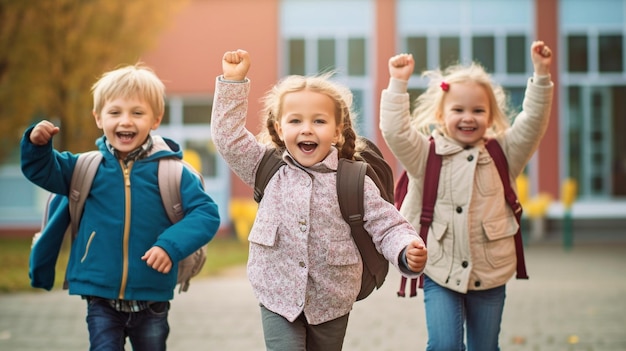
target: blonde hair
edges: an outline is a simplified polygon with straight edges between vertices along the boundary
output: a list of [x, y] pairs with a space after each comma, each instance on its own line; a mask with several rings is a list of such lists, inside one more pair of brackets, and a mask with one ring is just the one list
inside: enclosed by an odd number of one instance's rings
[[437, 70], [426, 71], [421, 75], [430, 79], [427, 90], [416, 98], [412, 118], [412, 125], [418, 130], [425, 134], [430, 134], [433, 127], [445, 133], [443, 118], [443, 101], [446, 92], [440, 87], [443, 81], [450, 86], [460, 83], [473, 82], [483, 87], [488, 97], [491, 114], [491, 126], [486, 133], [488, 137], [494, 137], [504, 132], [510, 125], [510, 109], [508, 103], [508, 98], [503, 88], [491, 80], [490, 76], [480, 64], [475, 63], [468, 65], [453, 65], [443, 71]]
[[133, 65], [129, 65], [104, 73], [92, 87], [92, 91], [94, 102], [94, 106], [93, 110], [99, 115], [106, 102], [113, 100], [119, 97], [144, 99], [151, 107], [156, 118], [163, 115], [164, 111], [165, 87], [163, 83], [156, 75], [153, 70], [140, 62]]
[[353, 97], [351, 91], [346, 87], [331, 80], [333, 73], [329, 72], [320, 75], [310, 76], [290, 75], [281, 80], [265, 94], [262, 100], [264, 107], [262, 111], [262, 122], [261, 131], [258, 136], [259, 141], [282, 150], [286, 147], [284, 143], [280, 138], [275, 128], [275, 122], [279, 123], [282, 116], [282, 105], [285, 95], [292, 93], [306, 90], [323, 94], [331, 98], [335, 106], [335, 117], [337, 125], [343, 125], [342, 133], [335, 146], [339, 151], [339, 158], [354, 159], [355, 151], [363, 148], [362, 142], [357, 142], [357, 136], [353, 126], [356, 115], [352, 108]]

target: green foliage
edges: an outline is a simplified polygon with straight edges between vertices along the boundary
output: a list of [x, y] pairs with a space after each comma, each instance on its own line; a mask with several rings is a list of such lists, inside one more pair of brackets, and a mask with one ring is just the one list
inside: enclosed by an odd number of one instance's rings
[[142, 54], [151, 49], [162, 30], [169, 22], [178, 9], [189, 0], [135, 0], [131, 1], [121, 0], [0, 0], [0, 163], [4, 161], [18, 145], [22, 133], [27, 126], [43, 118], [51, 120], [63, 129], [55, 139], [55, 146], [59, 149], [78, 152], [94, 149], [94, 140], [102, 134], [94, 124], [90, 88], [100, 75], [123, 64], [133, 64], [140, 60]]
[[[2, 268], [2, 274], [0, 274], [0, 294], [9, 292], [30, 291], [37, 291], [44, 292], [45, 290], [31, 288], [28, 275], [29, 255], [31, 242], [31, 238], [0, 238], [0, 264]], [[207, 261], [200, 274], [196, 279], [217, 274], [229, 267], [244, 265], [247, 259], [248, 253], [247, 243], [242, 242], [230, 237], [226, 238], [220, 238], [213, 239], [207, 246]], [[62, 289], [65, 271], [69, 253], [69, 241], [65, 240], [57, 262], [54, 289]]]

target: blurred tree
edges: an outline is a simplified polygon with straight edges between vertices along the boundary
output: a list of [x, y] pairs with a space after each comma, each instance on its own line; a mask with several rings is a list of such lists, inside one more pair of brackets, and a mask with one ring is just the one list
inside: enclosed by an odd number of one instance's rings
[[78, 152], [94, 149], [94, 140], [102, 134], [95, 125], [91, 112], [93, 105], [90, 88], [101, 74], [124, 64], [133, 64], [149, 49], [153, 46], [160, 33], [187, 0], [0, 0], [0, 164], [17, 153], [20, 138], [25, 128], [33, 122], [48, 118], [63, 129], [54, 139], [57, 149]]

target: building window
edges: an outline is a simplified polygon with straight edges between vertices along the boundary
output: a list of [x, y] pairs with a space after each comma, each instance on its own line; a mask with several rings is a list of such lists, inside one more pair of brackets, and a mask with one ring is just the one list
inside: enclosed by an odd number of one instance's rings
[[366, 59], [365, 38], [348, 38], [348, 63], [347, 67], [349, 76], [366, 76]]
[[407, 53], [412, 54], [415, 63], [415, 67], [413, 73], [415, 75], [420, 75], [423, 71], [427, 70], [427, 38], [422, 36], [417, 37], [407, 37], [406, 42]]
[[325, 72], [334, 71], [336, 67], [335, 58], [335, 40], [331, 38], [325, 39], [318, 39], [318, 72]]
[[185, 104], [183, 107], [183, 124], [206, 124], [210, 123], [211, 112], [212, 110], [212, 105], [207, 103], [208, 104]]
[[289, 63], [289, 70], [288, 74], [293, 75], [305, 75], [305, 39], [291, 39], [288, 41]]
[[514, 74], [522, 74], [526, 72], [526, 59], [528, 55], [526, 49], [526, 37], [522, 35], [513, 35], [506, 37], [506, 55], [507, 73]]
[[599, 72], [623, 72], [623, 39], [622, 35], [599, 35]]
[[441, 37], [439, 41], [440, 45], [439, 50], [439, 64], [442, 69], [448, 68], [448, 66], [457, 64], [460, 60], [460, 41], [459, 37]]
[[588, 59], [587, 36], [583, 35], [572, 35], [567, 37], [568, 52], [567, 53], [568, 71], [573, 73], [578, 72], [588, 72]]
[[472, 60], [480, 63], [484, 67], [487, 72], [493, 73], [495, 70], [495, 41], [493, 36], [477, 36], [472, 38]]

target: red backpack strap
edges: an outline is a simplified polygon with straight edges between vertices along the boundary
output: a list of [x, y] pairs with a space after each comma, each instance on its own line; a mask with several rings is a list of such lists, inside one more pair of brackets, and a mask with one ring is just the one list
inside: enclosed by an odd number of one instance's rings
[[528, 279], [527, 271], [526, 270], [521, 231], [521, 225], [522, 207], [518, 200], [517, 196], [510, 183], [508, 168], [508, 163], [500, 144], [494, 139], [489, 139], [485, 145], [487, 150], [494, 161], [496, 166], [504, 188], [506, 201], [513, 211], [518, 223], [518, 230], [514, 237], [516, 250], [517, 264], [516, 279]]
[[[429, 139], [430, 142], [429, 151], [426, 167], [423, 190], [422, 205], [422, 210], [420, 218], [420, 230], [419, 234], [426, 246], [428, 231], [433, 220], [435, 203], [436, 202], [442, 159], [441, 155], [436, 154], [434, 137]], [[404, 289], [407, 279], [402, 277], [400, 289], [397, 293], [398, 296], [404, 297], [405, 293]], [[416, 285], [416, 279], [412, 279], [410, 297], [417, 296]], [[423, 273], [419, 278], [419, 287], [423, 288]], [[396, 206], [399, 208], [402, 201], [396, 202]], [[408, 176], [406, 180], [406, 185], [408, 185]], [[400, 192], [396, 188], [396, 194]], [[398, 182], [402, 181], [402, 177]], [[403, 201], [404, 196], [401, 197]]]

